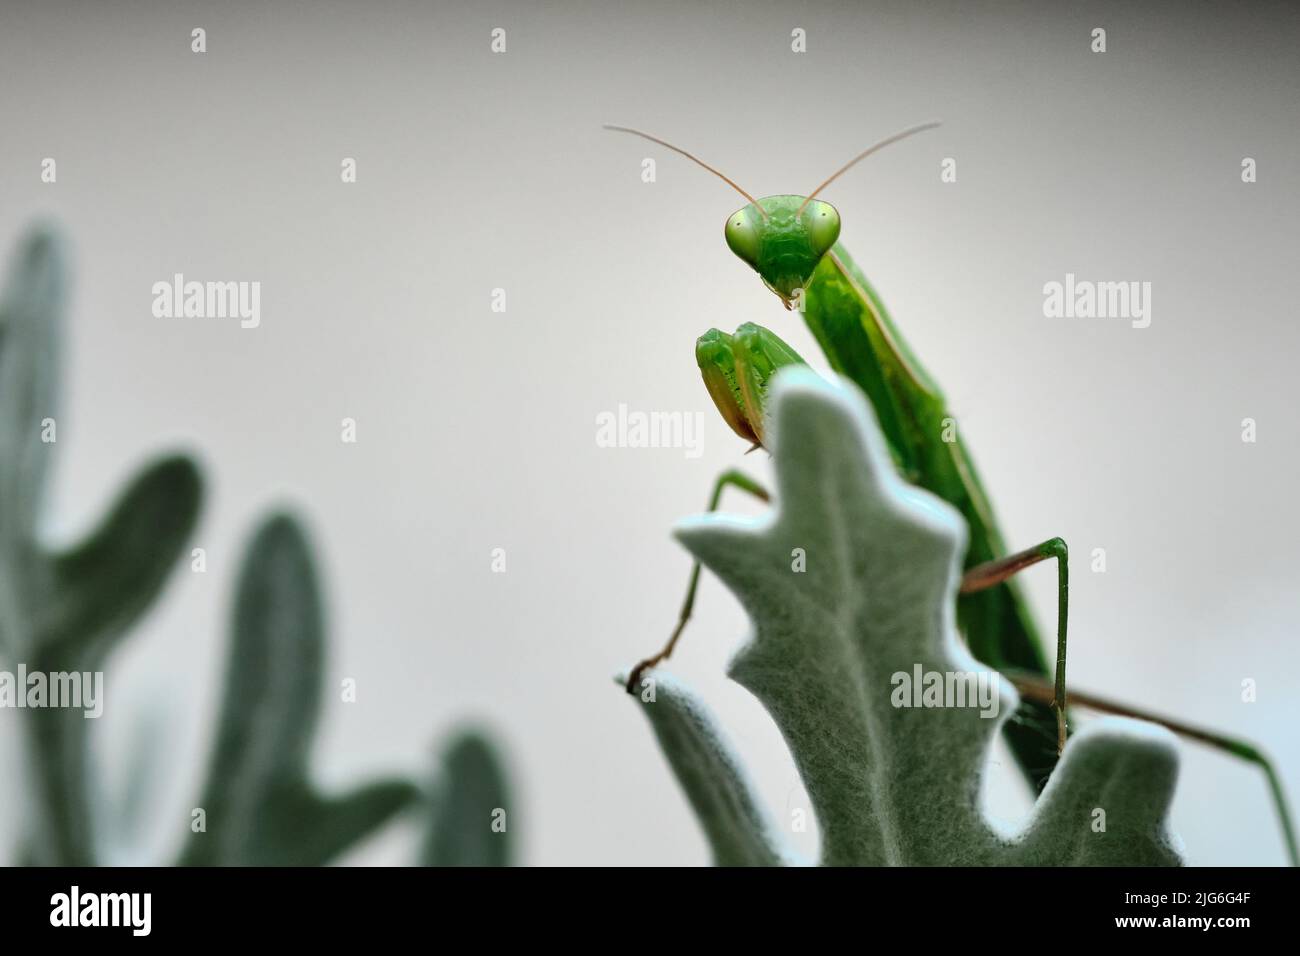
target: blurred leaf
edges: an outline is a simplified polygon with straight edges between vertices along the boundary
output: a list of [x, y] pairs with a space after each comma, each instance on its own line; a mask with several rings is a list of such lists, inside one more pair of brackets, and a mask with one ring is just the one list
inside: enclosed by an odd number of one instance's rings
[[186, 861], [211, 865], [270, 866], [322, 866], [335, 860], [342, 854], [376, 832], [378, 828], [418, 799], [418, 789], [406, 780], [386, 780], [366, 784], [344, 795], [323, 797], [302, 782], [267, 793], [247, 823], [248, 838], [235, 853], [221, 859]]
[[[43, 420], [54, 419], [61, 329], [67, 300], [61, 246], [50, 231], [35, 230], [21, 244], [0, 303], [0, 649], [44, 672], [94, 669], [158, 596], [197, 523], [203, 491], [199, 471], [190, 459], [176, 455], [153, 462], [137, 475], [88, 539], [60, 554], [50, 554], [40, 542], [38, 521], [54, 443], [42, 440]], [[223, 703], [203, 802], [208, 832], [190, 836], [182, 862], [322, 865], [346, 851], [420, 796], [408, 780], [374, 781], [342, 795], [319, 794], [310, 782], [310, 756], [322, 700], [325, 640], [319, 590], [307, 542], [294, 520], [281, 515], [266, 522], [250, 544], [238, 585]], [[23, 860], [41, 864], [90, 865], [98, 862], [95, 822], [103, 801], [92, 778], [87, 723], [78, 710], [36, 708], [25, 713], [32, 817], [23, 840]], [[454, 828], [457, 805], [474, 805], [473, 792], [504, 794], [504, 785], [470, 748], [453, 755], [448, 796], [444, 826]], [[117, 807], [120, 838], [128, 837], [150, 795], [147, 772], [138, 770]], [[463, 855], [467, 848], [445, 837], [438, 842]], [[505, 854], [506, 836], [483, 849]]]
[[219, 729], [206, 789], [199, 805], [206, 811], [206, 832], [192, 834], [181, 863], [192, 865], [315, 865], [324, 863], [381, 825], [419, 795], [414, 786], [404, 782], [376, 783], [342, 798], [317, 795], [309, 779], [309, 762], [324, 685], [324, 628], [320, 594], [308, 544], [298, 523], [282, 514], [265, 522], [250, 542], [239, 579]]
[[509, 866], [512, 857], [511, 828], [516, 825], [504, 772], [496, 750], [484, 735], [474, 731], [466, 731], [457, 735], [446, 749], [435, 785], [435, 794], [422, 859], [423, 866]]
[[127, 864], [141, 863], [134, 855], [145, 839], [145, 831], [152, 818], [164, 769], [170, 733], [175, 727], [168, 717], [165, 693], [155, 687], [140, 700], [132, 716], [131, 730], [121, 790], [114, 802], [112, 817], [112, 832], [106, 835], [113, 848], [114, 856]]
[[182, 556], [197, 522], [202, 498], [202, 481], [196, 465], [187, 457], [175, 456], [161, 459], [145, 467], [115, 503], [99, 528], [79, 546], [53, 558], [50, 601], [37, 620], [38, 643], [43, 647], [64, 648], [71, 644], [90, 650], [92, 658], [102, 657], [113, 640], [135, 623], [157, 597]]
[[[122, 496], [103, 528], [82, 545], [61, 556], [51, 555], [39, 539], [41, 505], [61, 424], [56, 419], [58, 367], [67, 294], [62, 245], [51, 230], [37, 228], [21, 242], [0, 301], [0, 648], [35, 672], [96, 671], [112, 640], [139, 617], [158, 593], [196, 521], [201, 493], [198, 471], [189, 460], [174, 457], [154, 466]], [[96, 862], [96, 814], [103, 802], [96, 787], [87, 742], [89, 726], [79, 710], [33, 708], [22, 717], [30, 766], [22, 778], [31, 791], [26, 802], [31, 809], [26, 842], [32, 859], [42, 864], [87, 865]], [[45, 419], [52, 419], [53, 435], [47, 435]]]
[[35, 529], [54, 443], [42, 441], [42, 420], [56, 416], [59, 340], [66, 307], [66, 271], [61, 244], [52, 232], [42, 228], [31, 231], [21, 243], [10, 270], [0, 306], [0, 506], [0, 549], [7, 561], [26, 555], [35, 539]]

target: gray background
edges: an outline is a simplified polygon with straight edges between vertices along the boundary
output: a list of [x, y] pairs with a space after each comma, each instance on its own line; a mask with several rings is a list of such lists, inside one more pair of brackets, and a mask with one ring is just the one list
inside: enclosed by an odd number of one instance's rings
[[[943, 128], [872, 158], [824, 195], [842, 211], [845, 241], [952, 402], [1014, 545], [1063, 534], [1074, 550], [1071, 675], [1076, 685], [1260, 740], [1279, 760], [1291, 793], [1300, 797], [1297, 452], [1295, 275], [1299, 106], [1296, 10], [1263, 5], [686, 4], [563, 4], [12, 4], [0, 13], [0, 241], [8, 249], [33, 217], [52, 216], [71, 238], [76, 277], [49, 532], [60, 539], [84, 530], [147, 453], [181, 444], [201, 454], [212, 490], [196, 543], [208, 549], [208, 574], [179, 570], [161, 603], [113, 663], [97, 743], [115, 787], [133, 727], [153, 713], [165, 721], [149, 857], [182, 835], [206, 756], [224, 652], [225, 613], [242, 542], [268, 505], [288, 501], [310, 519], [329, 583], [333, 681], [357, 679], [359, 702], [327, 710], [315, 763], [322, 783], [339, 787], [374, 771], [426, 767], [432, 741], [462, 717], [486, 719], [506, 741], [521, 800], [513, 822], [527, 863], [705, 863], [705, 843], [644, 721], [609, 678], [667, 636], [689, 565], [667, 529], [703, 504], [713, 474], [742, 460], [744, 447], [710, 412], [701, 459], [673, 450], [598, 449], [595, 416], [618, 408], [711, 411], [691, 356], [693, 338], [707, 327], [763, 321], [811, 357], [812, 340], [722, 243], [723, 219], [742, 202], [722, 184], [668, 152], [598, 128], [604, 121], [642, 126], [698, 152], [757, 194], [806, 191], [860, 148], [901, 127], [940, 117]], [[709, 578], [675, 669], [714, 706], [779, 819], [807, 802], [779, 735], [761, 707], [723, 673], [747, 626], [733, 598]], [[1285, 857], [1259, 772], [1188, 743], [1174, 819], [1194, 863], [1281, 863]], [[1070, 270], [1082, 278], [1151, 281], [1154, 321], [1141, 331], [1120, 320], [1044, 319], [1041, 287]], [[180, 270], [190, 278], [262, 281], [262, 325], [152, 317], [150, 286]], [[1026, 803], [1001, 755], [985, 790], [991, 808], [1013, 818]], [[401, 863], [411, 836], [397, 827], [349, 859]], [[1045, 624], [1055, 613], [1052, 571], [1030, 572], [1030, 595]], [[14, 770], [15, 721], [0, 713], [0, 761]], [[13, 844], [17, 810], [3, 797], [0, 847]], [[58, 159], [58, 185], [38, 181], [43, 156]], [[357, 157], [359, 183], [339, 183], [342, 157]], [[1108, 29], [1109, 53], [1089, 52], [1091, 27]], [[1241, 157], [1258, 159], [1259, 183], [1240, 183]], [[488, 52], [493, 26], [508, 29], [508, 53]], [[342, 417], [358, 419], [358, 444], [339, 442]], [[1085, 557], [1106, 547], [1108, 573], [1090, 574]], [[507, 548], [508, 573], [489, 573], [491, 548]], [[958, 183], [940, 184], [939, 161], [957, 158]], [[192, 27], [208, 29], [208, 53], [190, 53]], [[808, 30], [808, 53], [789, 52], [791, 28]], [[1258, 419], [1258, 444], [1239, 441], [1244, 416]], [[658, 182], [640, 182], [642, 157], [658, 158]], [[488, 310], [496, 286], [507, 288], [508, 313]], [[1259, 702], [1240, 702], [1245, 677], [1259, 681]]]

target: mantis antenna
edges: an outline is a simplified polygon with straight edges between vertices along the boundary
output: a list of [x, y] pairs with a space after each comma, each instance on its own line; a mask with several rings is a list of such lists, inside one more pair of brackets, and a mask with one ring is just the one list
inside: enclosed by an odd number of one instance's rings
[[735, 182], [721, 172], [690, 153], [666, 141], [639, 130], [616, 125], [604, 124], [603, 128], [608, 130], [624, 132], [640, 137], [665, 147], [689, 159], [721, 179], [733, 188], [744, 197], [767, 218], [767, 214], [758, 201]]
[[840, 176], [863, 159], [887, 146], [924, 131], [935, 128], [941, 125], [937, 120], [911, 127], [886, 138], [864, 150], [836, 171], [808, 195], [796, 213], [796, 219], [801, 214], [810, 201]]

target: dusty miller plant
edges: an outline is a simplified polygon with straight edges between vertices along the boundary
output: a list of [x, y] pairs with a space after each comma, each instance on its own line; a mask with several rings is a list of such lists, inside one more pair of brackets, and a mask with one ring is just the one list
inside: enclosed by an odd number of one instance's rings
[[[234, 600], [224, 695], [205, 784], [195, 807], [204, 812], [176, 824], [190, 824], [179, 863], [204, 865], [316, 865], [331, 861], [404, 811], [419, 812], [426, 832], [413, 857], [426, 865], [504, 865], [511, 857], [509, 832], [493, 829], [493, 813], [510, 808], [508, 788], [495, 748], [481, 733], [467, 729], [446, 742], [439, 768], [425, 781], [390, 779], [371, 782], [345, 794], [322, 794], [310, 779], [310, 757], [322, 704], [327, 646], [321, 597], [310, 546], [298, 520], [280, 513], [262, 523], [247, 547]], [[201, 472], [189, 457], [173, 454], [146, 465], [129, 483], [94, 531], [70, 548], [51, 549], [42, 537], [39, 519], [57, 437], [55, 403], [67, 284], [60, 242], [49, 230], [37, 230], [22, 242], [0, 302], [0, 660], [43, 674], [99, 671], [157, 598], [196, 527], [202, 500]], [[143, 796], [129, 791], [123, 800], [104, 793], [92, 756], [92, 721], [75, 708], [0, 709], [0, 720], [21, 720], [24, 767], [4, 778], [25, 791], [25, 812], [20, 861], [42, 865], [91, 865], [104, 862], [107, 845]], [[118, 807], [119, 819], [105, 821], [105, 807]]]
[[[965, 649], [955, 627], [955, 601], [966, 540], [965, 524], [950, 505], [898, 478], [871, 410], [852, 384], [826, 381], [804, 367], [783, 371], [774, 388], [772, 420], [777, 493], [774, 511], [760, 520], [716, 514], [687, 520], [675, 530], [680, 541], [738, 597], [753, 623], [754, 635], [733, 660], [729, 674], [766, 706], [789, 746], [821, 827], [823, 863], [833, 865], [1161, 865], [1181, 863], [1179, 844], [1166, 825], [1178, 764], [1170, 731], [1125, 718], [1099, 718], [1072, 736], [1057, 767], [1020, 832], [1009, 836], [985, 817], [979, 805], [980, 782], [993, 737], [1016, 708], [1016, 691], [1001, 675], [989, 675], [996, 683], [997, 717], [985, 717], [977, 707], [895, 707], [893, 674], [973, 673], [985, 670]], [[798, 862], [766, 815], [740, 763], [702, 703], [683, 685], [661, 670], [642, 679], [640, 703], [711, 844], [715, 861], [723, 865], [771, 865]], [[791, 561], [796, 549], [805, 557], [799, 572]]]

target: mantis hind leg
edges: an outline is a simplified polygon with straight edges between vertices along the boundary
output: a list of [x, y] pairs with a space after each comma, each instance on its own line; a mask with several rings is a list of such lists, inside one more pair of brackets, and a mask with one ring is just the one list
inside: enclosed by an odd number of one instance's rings
[[[633, 669], [626, 684], [627, 692], [635, 694], [642, 674], [671, 655], [692, 613], [701, 572], [701, 564], [697, 560], [693, 565], [684, 601], [680, 610], [678, 621], [668, 641], [658, 653], [640, 662]], [[730, 485], [742, 490], [765, 502], [772, 500], [769, 492], [760, 484], [742, 472], [734, 469], [722, 473], [715, 482], [709, 501], [707, 512], [717, 511], [723, 490]]]
[[[1071, 697], [1076, 705], [1094, 711], [1139, 719], [1163, 726], [1176, 733], [1252, 763], [1262, 769], [1268, 781], [1270, 792], [1283, 832], [1291, 865], [1300, 867], [1300, 848], [1297, 844], [1297, 833], [1280, 778], [1271, 762], [1261, 749], [1250, 742], [1140, 710], [1103, 698], [1075, 691]], [[1041, 677], [1031, 674], [1013, 673], [1007, 675], [1023, 698], [1046, 703], [1055, 697], [1055, 689]]]
[[[1063, 539], [1054, 538], [1024, 551], [972, 567], [963, 575], [961, 593], [970, 593], [1000, 584], [1020, 571], [1051, 558], [1058, 560], [1058, 624], [1057, 657], [1054, 680], [1049, 682], [1037, 674], [1007, 673], [1022, 698], [1051, 706], [1058, 720], [1058, 747], [1063, 749], [1067, 732], [1065, 674], [1068, 603], [1068, 549]], [[1143, 720], [1163, 726], [1176, 733], [1252, 763], [1262, 769], [1268, 782], [1271, 798], [1282, 829], [1291, 866], [1300, 866], [1300, 847], [1295, 826], [1281, 781], [1272, 763], [1261, 749], [1247, 741], [1160, 716], [1076, 690], [1071, 696], [1073, 703], [1089, 710]]]
[[960, 593], [973, 593], [1000, 584], [1021, 571], [1045, 560], [1056, 559], [1058, 570], [1058, 618], [1054, 692], [1051, 701], [1043, 701], [1052, 707], [1057, 719], [1057, 742], [1058, 754], [1064, 749], [1068, 731], [1066, 712], [1066, 676], [1068, 597], [1068, 548], [1063, 538], [1055, 537], [1029, 549], [972, 567], [963, 575]]

